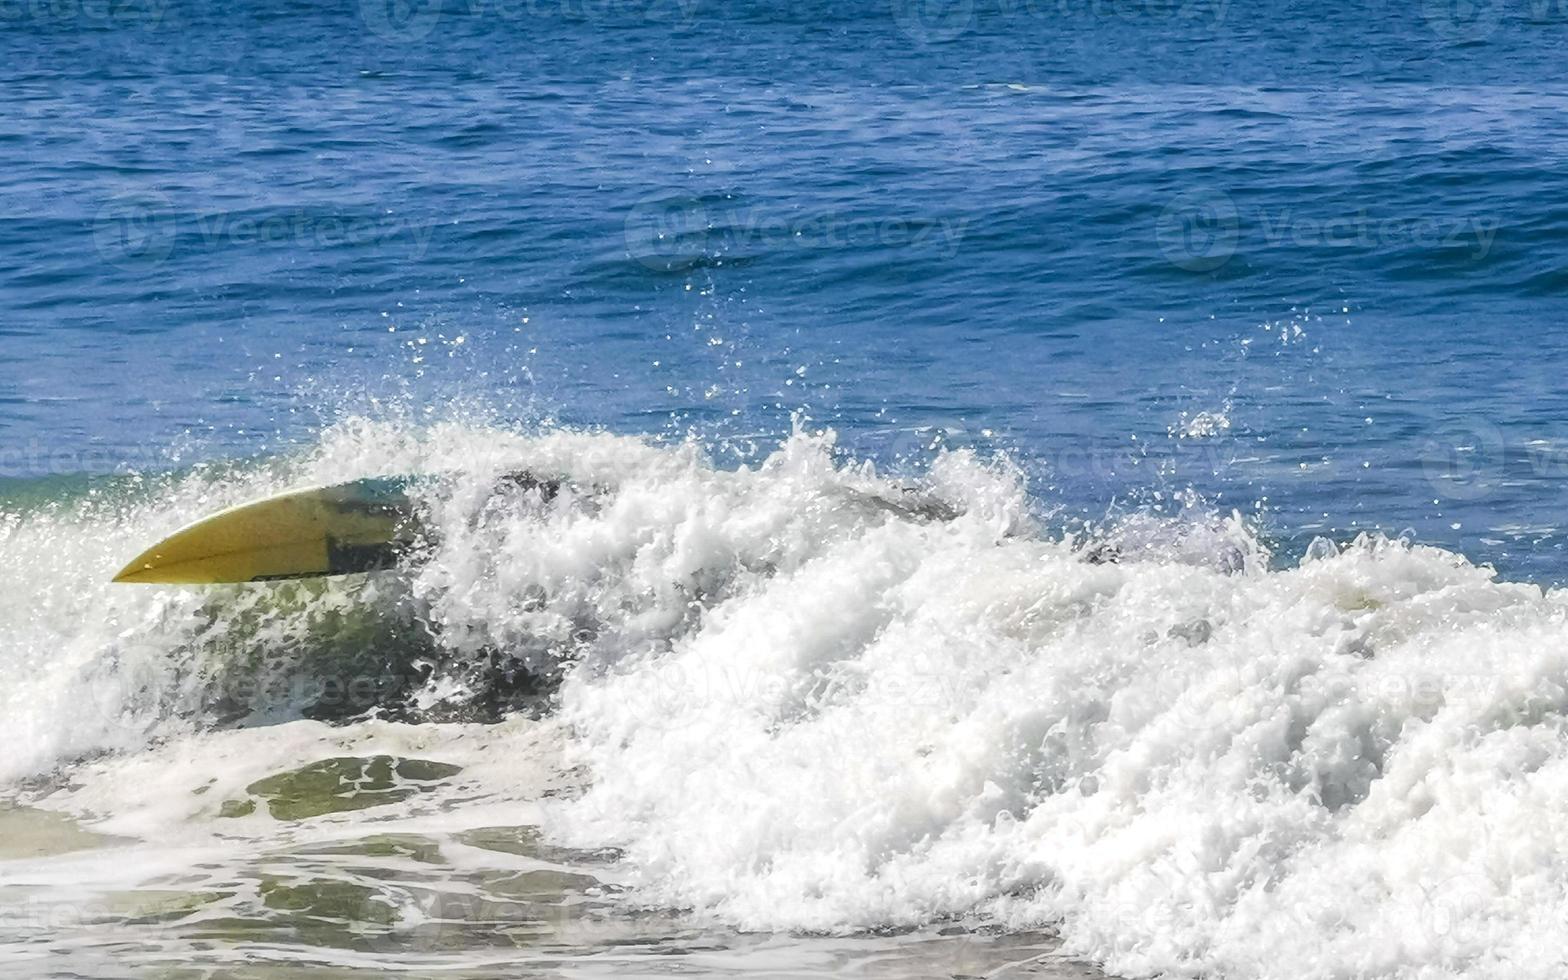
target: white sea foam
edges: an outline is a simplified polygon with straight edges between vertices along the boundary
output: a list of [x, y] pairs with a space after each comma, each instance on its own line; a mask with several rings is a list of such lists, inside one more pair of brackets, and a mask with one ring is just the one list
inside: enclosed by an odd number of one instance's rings
[[[956, 452], [940, 457], [917, 494], [833, 450], [830, 437], [799, 433], [756, 468], [717, 470], [693, 446], [662, 448], [607, 434], [353, 424], [332, 430], [307, 458], [245, 475], [196, 474], [139, 504], [123, 496], [0, 521], [7, 558], [0, 599], [8, 624], [0, 650], [10, 683], [0, 691], [0, 772], [18, 778], [106, 749], [117, 756], [75, 765], [61, 808], [118, 816], [102, 829], [150, 839], [198, 819], [200, 808], [159, 765], [189, 747], [203, 780], [220, 745], [229, 783], [297, 764], [324, 727], [211, 731], [214, 681], [234, 672], [236, 650], [266, 649], [246, 670], [271, 676], [306, 669], [315, 644], [343, 645], [363, 628], [419, 631], [443, 665], [421, 703], [458, 698], [498, 650], [563, 679], [552, 721], [490, 728], [430, 723], [381, 729], [365, 745], [412, 740], [424, 757], [460, 759], [484, 808], [513, 806], [569, 844], [620, 847], [641, 902], [702, 912], [748, 929], [840, 932], [951, 919], [1059, 929], [1071, 951], [1129, 975], [1300, 977], [1559, 976], [1568, 955], [1568, 601], [1533, 585], [1505, 583], [1447, 551], [1376, 539], [1315, 548], [1299, 567], [1278, 567], [1237, 517], [1131, 521], [1089, 548], [1054, 535], [1010, 467]], [[427, 492], [439, 542], [426, 565], [405, 574], [268, 598], [264, 587], [200, 593], [100, 585], [127, 553], [199, 513], [284, 486], [416, 471], [468, 473]], [[548, 737], [562, 758], [526, 766], [583, 767], [584, 796], [538, 801], [539, 778], [514, 777], [494, 762]], [[551, 500], [495, 493], [492, 475], [521, 468], [569, 478], [577, 489]], [[299, 707], [284, 697], [266, 708], [283, 719]]]

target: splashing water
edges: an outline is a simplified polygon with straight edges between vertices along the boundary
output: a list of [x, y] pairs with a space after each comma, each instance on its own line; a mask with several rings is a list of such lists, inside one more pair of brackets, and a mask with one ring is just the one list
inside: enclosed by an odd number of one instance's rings
[[[23, 964], [61, 957], [80, 968], [134, 947], [137, 964], [324, 961], [349, 971], [410, 964], [441, 970], [562, 969], [561, 950], [671, 949], [709, 941], [739, 957], [766, 953], [745, 931], [794, 930], [799, 938], [775, 954], [783, 972], [819, 972], [935, 942], [962, 973], [1025, 963], [1083, 976], [1074, 956], [1126, 975], [1316, 977], [1546, 975], [1561, 967], [1568, 911], [1565, 603], [1560, 593], [1507, 582], [1447, 551], [1379, 538], [1313, 545], [1299, 566], [1283, 567], [1240, 519], [1191, 509], [1181, 520], [1133, 516], [1087, 541], [1060, 535], [1009, 462], [946, 452], [912, 488], [835, 449], [832, 435], [797, 432], [754, 468], [716, 469], [698, 448], [558, 429], [527, 433], [456, 423], [428, 428], [357, 420], [332, 428], [301, 458], [97, 485], [83, 495], [0, 516], [3, 550], [0, 721], [11, 850], [0, 852], [0, 953]], [[181, 590], [104, 585], [122, 557], [202, 513], [291, 486], [401, 473], [453, 474], [421, 490], [431, 540], [423, 561], [397, 573], [312, 583]], [[495, 476], [519, 470], [568, 479], [555, 498], [497, 491]]]

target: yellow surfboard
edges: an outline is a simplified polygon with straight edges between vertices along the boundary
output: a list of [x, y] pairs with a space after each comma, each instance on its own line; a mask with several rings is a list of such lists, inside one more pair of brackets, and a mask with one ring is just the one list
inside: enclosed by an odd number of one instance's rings
[[230, 508], [187, 526], [139, 555], [114, 577], [115, 583], [200, 584], [267, 581], [371, 571], [392, 567], [413, 541], [417, 531], [412, 503], [406, 493], [407, 480], [382, 478], [299, 490]]

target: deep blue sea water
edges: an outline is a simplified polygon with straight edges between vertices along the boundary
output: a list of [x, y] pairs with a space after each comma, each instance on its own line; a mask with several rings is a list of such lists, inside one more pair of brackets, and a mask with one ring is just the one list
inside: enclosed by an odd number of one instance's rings
[[[868, 456], [894, 452], [933, 433], [1015, 453], [1038, 472], [1041, 492], [1092, 518], [1141, 495], [1193, 487], [1224, 507], [1264, 511], [1280, 538], [1402, 528], [1525, 575], [1562, 576], [1561, 480], [1568, 472], [1563, 315], [1568, 287], [1567, 12], [1559, 2], [1242, 4], [1223, 0], [905, 0], [871, 3], [578, 0], [196, 4], [179, 0], [5, 0], [0, 14], [0, 475], [27, 478], [277, 451], [374, 396], [437, 413], [451, 397], [480, 398], [504, 413], [668, 434], [780, 434], [798, 411]], [[1202, 411], [1226, 421], [1205, 440], [1175, 436]]]
[[[0, 963], [18, 976], [385, 975], [981, 976], [1558, 977], [1568, 970], [1568, 592], [1568, 561], [1568, 0], [319, 0], [0, 0], [0, 798]], [[128, 556], [211, 509], [290, 487], [397, 471], [502, 472], [524, 460], [574, 477], [562, 498], [426, 486], [431, 550], [387, 575], [204, 590], [109, 585]]]

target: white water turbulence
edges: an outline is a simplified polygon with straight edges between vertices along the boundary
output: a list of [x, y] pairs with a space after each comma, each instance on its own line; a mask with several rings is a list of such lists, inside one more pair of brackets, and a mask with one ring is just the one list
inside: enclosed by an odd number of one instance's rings
[[[0, 768], [13, 802], [71, 817], [128, 856], [118, 863], [0, 855], [0, 887], [139, 892], [174, 881], [203, 895], [140, 947], [147, 963], [309, 959], [349, 969], [518, 967], [570, 973], [564, 960], [478, 957], [452, 940], [494, 935], [480, 928], [410, 944], [444, 916], [430, 894], [518, 898], [518, 874], [551, 901], [620, 923], [624, 934], [696, 935], [792, 932], [794, 954], [766, 946], [782, 974], [843, 968], [854, 941], [898, 945], [889, 935], [989, 937], [950, 972], [992, 973], [1022, 959], [1083, 977], [1082, 960], [1127, 977], [1553, 977], [1568, 967], [1568, 606], [1562, 593], [1501, 581], [1455, 554], [1391, 539], [1315, 544], [1301, 564], [1277, 562], [1242, 520], [1192, 509], [1184, 520], [1133, 519], [1088, 540], [1063, 535], [1008, 461], [947, 452], [913, 486], [835, 451], [831, 434], [797, 433], [757, 466], [718, 469], [693, 445], [665, 447], [603, 433], [349, 422], [299, 458], [230, 471], [208, 470], [0, 517], [0, 603], [8, 626], [0, 641]], [[402, 572], [308, 584], [181, 590], [105, 586], [122, 557], [206, 511], [288, 487], [407, 472], [449, 474], [422, 487], [429, 546]], [[424, 759], [352, 775], [386, 799], [353, 812], [306, 813], [267, 776], [325, 758]], [[372, 914], [378, 942], [245, 932], [231, 924], [322, 911], [346, 889]], [[379, 876], [320, 856], [372, 833], [403, 842], [356, 854], [388, 864]], [[554, 497], [497, 480], [519, 470], [567, 481]], [[24, 957], [62, 950], [24, 928], [13, 951]], [[497, 826], [539, 828], [526, 845], [495, 845]]]

